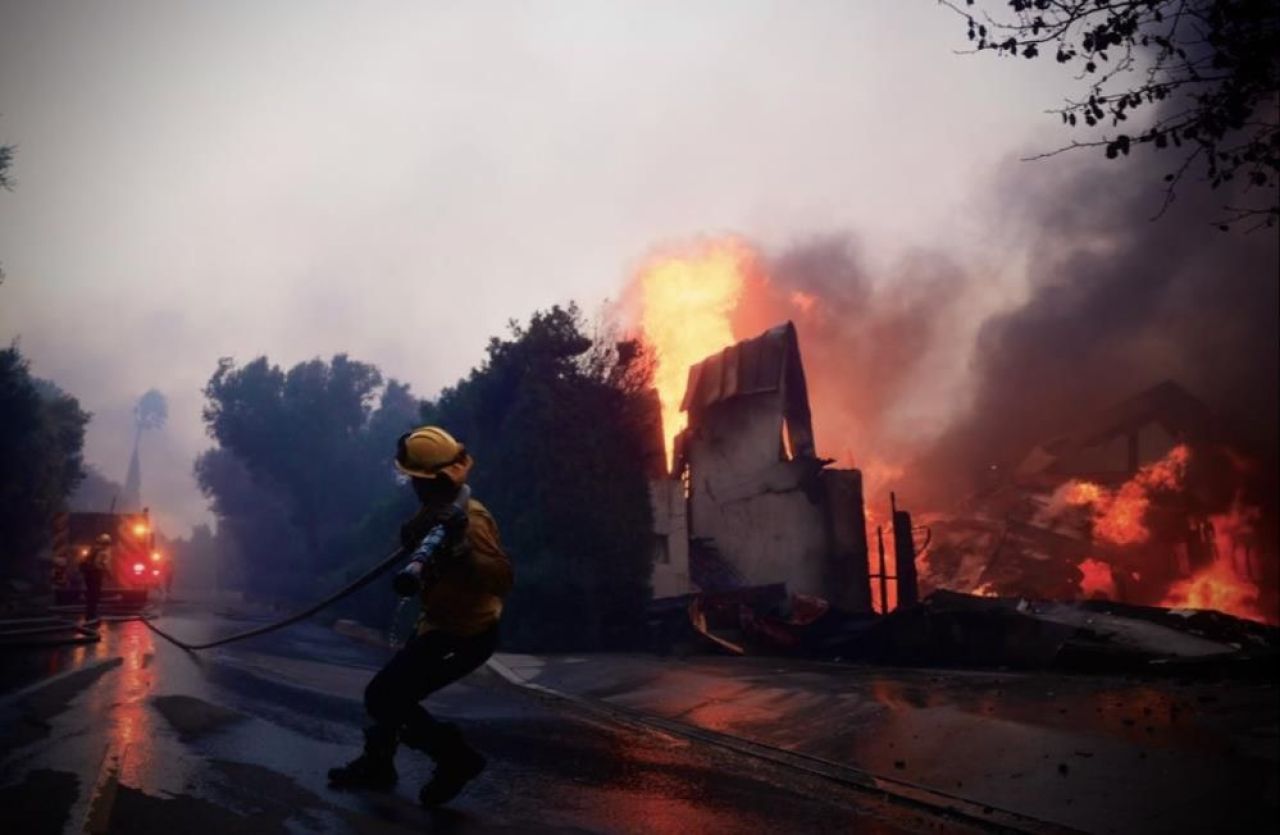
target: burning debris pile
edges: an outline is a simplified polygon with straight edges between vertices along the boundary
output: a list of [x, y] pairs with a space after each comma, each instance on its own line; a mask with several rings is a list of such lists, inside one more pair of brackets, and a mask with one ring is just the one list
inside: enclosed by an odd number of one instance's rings
[[1009, 477], [972, 501], [964, 513], [933, 516], [934, 545], [922, 562], [922, 583], [927, 588], [945, 588], [992, 596], [1017, 596], [1053, 600], [1093, 599], [1177, 609], [1211, 609], [1253, 620], [1276, 623], [1276, 555], [1257, 533], [1261, 510], [1245, 500], [1252, 467], [1245, 457], [1220, 441], [1209, 409], [1171, 381], [1116, 405], [1085, 431], [1035, 447]]

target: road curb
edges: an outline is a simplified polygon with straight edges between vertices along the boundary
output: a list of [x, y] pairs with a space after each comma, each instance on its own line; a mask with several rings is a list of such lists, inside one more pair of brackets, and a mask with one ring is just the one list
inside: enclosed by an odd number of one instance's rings
[[8, 709], [16, 705], [24, 699], [60, 682], [68, 678], [90, 670], [97, 670], [103, 667], [102, 673], [106, 672], [111, 668], [120, 667], [123, 663], [123, 659], [117, 656], [96, 662], [82, 665], [55, 675], [42, 679], [14, 692], [0, 696], [0, 710]]
[[939, 814], [997, 832], [1022, 833], [1029, 835], [1082, 835], [1081, 831], [945, 793], [897, 779], [884, 777], [844, 764], [713, 731], [613, 704], [602, 699], [564, 692], [525, 679], [500, 660], [491, 657], [486, 665], [508, 684], [577, 706], [616, 721], [673, 736], [705, 743], [833, 781], [850, 788], [879, 795], [889, 801]]

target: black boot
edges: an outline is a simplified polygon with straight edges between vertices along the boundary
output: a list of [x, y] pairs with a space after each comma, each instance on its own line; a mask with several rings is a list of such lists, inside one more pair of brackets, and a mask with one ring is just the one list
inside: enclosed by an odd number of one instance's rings
[[331, 786], [338, 788], [385, 790], [392, 788], [398, 780], [393, 761], [397, 743], [395, 731], [376, 726], [365, 728], [365, 745], [363, 753], [349, 764], [328, 770], [328, 779]]
[[457, 727], [451, 724], [436, 723], [429, 732], [406, 729], [401, 738], [404, 743], [410, 747], [426, 752], [437, 763], [433, 777], [420, 791], [419, 799], [423, 806], [430, 808], [445, 804], [458, 795], [466, 784], [480, 773], [486, 765], [486, 759], [466, 743]]

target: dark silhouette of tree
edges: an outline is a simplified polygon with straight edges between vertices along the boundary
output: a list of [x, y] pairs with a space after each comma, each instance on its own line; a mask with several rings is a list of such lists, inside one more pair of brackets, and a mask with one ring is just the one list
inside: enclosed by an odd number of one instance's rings
[[[508, 605], [504, 634], [509, 647], [579, 649], [630, 646], [641, 641], [652, 559], [652, 533], [647, 478], [663, 465], [663, 446], [647, 351], [635, 343], [614, 341], [606, 329], [588, 336], [575, 306], [537, 313], [524, 325], [512, 322], [507, 339], [492, 338], [483, 363], [433, 402], [420, 404], [403, 384], [383, 381], [376, 368], [340, 356], [301, 364], [286, 372], [262, 357], [241, 367], [223, 359], [206, 388], [205, 424], [219, 445], [198, 458], [195, 474], [218, 519], [216, 546], [234, 556], [222, 557], [224, 583], [279, 597], [303, 598], [340, 587], [397, 545], [399, 527], [415, 510], [415, 496], [395, 478], [391, 463], [397, 437], [418, 423], [438, 423], [456, 434], [476, 456], [471, 480], [478, 498], [492, 509], [516, 563], [517, 587]], [[396, 605], [386, 586], [374, 584], [340, 605], [339, 613], [385, 627]]]
[[417, 405], [405, 386], [392, 380], [386, 384], [377, 368], [339, 354], [327, 362], [318, 359], [296, 365], [286, 372], [261, 357], [240, 368], [224, 358], [205, 389], [204, 421], [219, 447], [202, 455], [196, 464], [196, 477], [205, 493], [214, 500], [213, 510], [237, 541], [242, 553], [246, 582], [281, 595], [302, 596], [312, 591], [314, 578], [349, 556], [338, 549], [372, 506], [396, 486], [391, 462], [395, 438], [414, 423]]
[[78, 401], [51, 383], [31, 377], [27, 363], [15, 345], [0, 351], [0, 571], [34, 573], [34, 558], [49, 538], [53, 516], [65, 508], [66, 499], [83, 477], [82, 456], [84, 432], [90, 416], [80, 408]]
[[172, 540], [168, 544], [174, 577], [174, 588], [205, 591], [227, 589], [230, 585], [222, 575], [230, 567], [228, 558], [233, 547], [229, 548], [226, 539], [217, 534], [206, 524], [198, 524], [193, 527], [188, 537]]
[[168, 413], [167, 401], [162, 393], [156, 389], [150, 389], [140, 397], [134, 408], [135, 426], [135, 437], [125, 482], [121, 497], [121, 509], [136, 513], [143, 506], [141, 480], [140, 445], [144, 431], [162, 429], [167, 419]]
[[0, 188], [7, 190], [12, 190], [13, 182], [10, 173], [14, 156], [14, 150], [13, 146], [7, 145], [0, 145]]
[[306, 553], [301, 533], [292, 518], [288, 500], [279, 487], [260, 481], [252, 475], [244, 462], [232, 451], [220, 447], [207, 450], [196, 458], [194, 473], [202, 492], [211, 499], [211, 510], [218, 521], [216, 541], [218, 549], [218, 581], [221, 588], [241, 590], [272, 598], [300, 598], [309, 591], [315, 556]]
[[647, 479], [653, 461], [661, 462], [661, 436], [650, 432], [656, 407], [641, 369], [642, 353], [633, 346], [621, 349], [605, 336], [587, 337], [579, 311], [573, 306], [535, 313], [525, 326], [512, 322], [508, 339], [491, 339], [484, 364], [423, 408], [422, 420], [450, 428], [474, 454], [477, 462], [471, 478], [477, 495], [494, 512], [515, 562], [517, 582], [503, 621], [508, 646], [544, 649], [585, 649], [634, 645], [639, 639], [649, 588], [652, 554], [652, 532]]
[[1245, 220], [1272, 227], [1280, 216], [1280, 17], [1280, 4], [1274, 0], [1006, 0], [1007, 10], [1001, 18], [975, 7], [974, 0], [941, 0], [966, 19], [968, 37], [977, 51], [1030, 59], [1046, 56], [1077, 71], [1085, 90], [1055, 111], [1067, 126], [1108, 129], [1096, 138], [1078, 140], [1043, 157], [1077, 148], [1099, 148], [1111, 159], [1127, 156], [1139, 144], [1176, 153], [1178, 162], [1166, 175], [1166, 208], [1175, 197], [1175, 188], [1193, 166], [1202, 169], [1212, 188], [1228, 186], [1248, 204], [1229, 206], [1221, 227]]

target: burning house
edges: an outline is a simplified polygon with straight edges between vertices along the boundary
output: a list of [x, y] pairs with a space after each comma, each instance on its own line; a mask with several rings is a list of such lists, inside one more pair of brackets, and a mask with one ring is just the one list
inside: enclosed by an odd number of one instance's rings
[[682, 407], [689, 423], [675, 439], [671, 476], [651, 482], [657, 543], [653, 583], [655, 598], [670, 598], [694, 592], [724, 592], [745, 588], [784, 585], [789, 592], [818, 597], [849, 613], [870, 611], [867, 547], [861, 477], [857, 469], [836, 469], [816, 454], [804, 371], [794, 325], [789, 323], [732, 345], [690, 367]]
[[[777, 279], [790, 266], [764, 260], [741, 240], [712, 240], [656, 256], [638, 272], [628, 301], [645, 340], [654, 350], [654, 377], [666, 450], [667, 473], [649, 484], [655, 532], [652, 624], [668, 646], [677, 620], [731, 651], [788, 650], [900, 662], [1013, 664], [1005, 637], [1024, 629], [1034, 667], [1060, 655], [1099, 658], [1114, 650], [1135, 617], [1130, 657], [1171, 657], [1180, 632], [1205, 609], [1245, 618], [1245, 630], [1280, 621], [1274, 507], [1260, 469], [1218, 412], [1174, 382], [1160, 383], [1091, 416], [1060, 408], [1053, 420], [1021, 421], [1017, 386], [983, 409], [985, 426], [1015, 421], [980, 474], [948, 446], [969, 437], [963, 430], [933, 439], [887, 428], [904, 399], [920, 344], [894, 341], [912, 330], [893, 305], [876, 308], [856, 274], [819, 259], [845, 282], [827, 307], [810, 291], [831, 286], [811, 271]], [[861, 449], [842, 448], [839, 465], [819, 457], [813, 436], [815, 422], [827, 440], [856, 439]], [[891, 498], [896, 487], [933, 504], [911, 519]], [[809, 380], [823, 383], [811, 401], [793, 320], [803, 324], [811, 364]], [[864, 484], [890, 506], [873, 518], [864, 507]], [[965, 633], [982, 652], [935, 646]], [[1151, 617], [1170, 633], [1148, 642]], [[1036, 425], [1061, 434], [1035, 443]], [[758, 327], [784, 319], [789, 323], [760, 333]], [[1231, 639], [1212, 651], [1230, 652]]]

